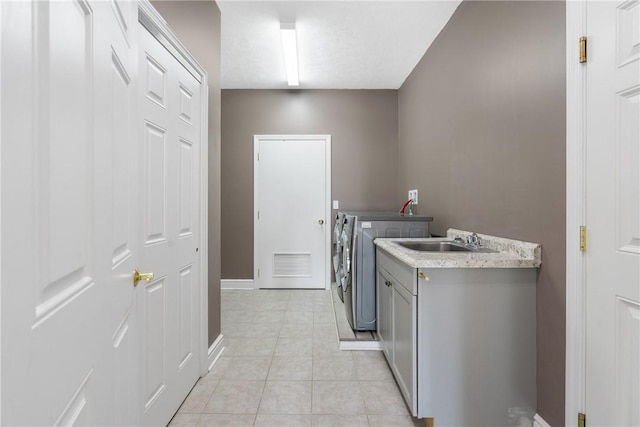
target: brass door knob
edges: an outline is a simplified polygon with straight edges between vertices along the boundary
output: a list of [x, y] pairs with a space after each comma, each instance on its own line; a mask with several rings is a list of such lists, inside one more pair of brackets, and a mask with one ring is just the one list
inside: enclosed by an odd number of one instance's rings
[[318, 220], [318, 224], [323, 225], [324, 224], [324, 220], [323, 219], [319, 219], [321, 220]]
[[136, 268], [133, 273], [133, 283], [134, 287], [136, 287], [139, 281], [143, 280], [147, 283], [148, 283], [154, 278], [154, 274], [153, 272], [147, 273], [142, 273]]

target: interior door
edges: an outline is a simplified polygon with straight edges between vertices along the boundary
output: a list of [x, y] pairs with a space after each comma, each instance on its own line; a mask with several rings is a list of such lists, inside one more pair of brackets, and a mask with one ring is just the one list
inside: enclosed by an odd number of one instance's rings
[[587, 21], [589, 58], [587, 65], [587, 136], [586, 211], [588, 231], [588, 245], [586, 256], [587, 335], [586, 340], [586, 405], [588, 425], [640, 426], [640, 172], [640, 6], [637, 0], [610, 2], [587, 2]]
[[131, 275], [135, 259], [137, 181], [131, 179], [135, 154], [131, 120], [136, 67], [131, 30], [137, 6], [130, 2], [94, 2], [72, 0], [56, 2], [2, 2], [2, 143], [1, 147], [2, 217], [2, 425], [130, 425], [138, 423], [136, 408], [136, 343], [132, 337], [134, 296]]
[[139, 124], [142, 152], [139, 164], [143, 226], [141, 236], [140, 269], [155, 275], [147, 284], [142, 280], [137, 287], [140, 302], [143, 384], [142, 397], [143, 425], [166, 425], [199, 377], [199, 275], [200, 171], [199, 167], [200, 137], [200, 84], [154, 36], [141, 26], [139, 30], [140, 106], [142, 115]]
[[328, 139], [324, 137], [295, 138], [269, 137], [259, 136], [256, 140], [258, 156], [255, 168], [256, 232], [256, 282], [258, 288], [325, 288], [328, 274], [327, 235], [332, 225], [328, 220], [327, 209], [329, 197], [326, 189], [327, 149]]

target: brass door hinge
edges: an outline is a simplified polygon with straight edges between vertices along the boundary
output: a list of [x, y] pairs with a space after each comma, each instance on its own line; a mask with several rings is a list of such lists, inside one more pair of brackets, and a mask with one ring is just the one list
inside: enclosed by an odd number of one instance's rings
[[586, 252], [587, 248], [587, 227], [585, 226], [580, 226], [580, 251], [582, 252]]
[[586, 63], [587, 61], [587, 40], [586, 36], [582, 36], [579, 40], [579, 48], [580, 52], [579, 61], [581, 63]]
[[578, 413], [578, 427], [586, 427], [586, 415], [583, 413]]

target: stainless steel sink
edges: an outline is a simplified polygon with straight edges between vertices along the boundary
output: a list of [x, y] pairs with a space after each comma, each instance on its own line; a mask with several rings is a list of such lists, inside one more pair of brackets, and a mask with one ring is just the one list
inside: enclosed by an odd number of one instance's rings
[[411, 250], [423, 252], [473, 252], [496, 253], [497, 251], [490, 249], [481, 247], [479, 248], [473, 248], [452, 242], [448, 241], [436, 242], [410, 242], [398, 242], [399, 245]]

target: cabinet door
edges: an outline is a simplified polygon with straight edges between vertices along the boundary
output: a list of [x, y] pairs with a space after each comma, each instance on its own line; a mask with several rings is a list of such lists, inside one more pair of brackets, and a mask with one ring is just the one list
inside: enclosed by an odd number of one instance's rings
[[393, 364], [391, 349], [393, 339], [392, 332], [392, 299], [393, 295], [392, 284], [389, 274], [382, 268], [378, 265], [377, 274], [377, 332], [378, 338], [382, 345], [383, 350], [390, 364]]
[[393, 352], [394, 356], [393, 360], [393, 364], [396, 370], [396, 378], [401, 391], [406, 401], [411, 408], [413, 416], [416, 414], [415, 390], [416, 378], [416, 350], [414, 328], [416, 316], [416, 297], [411, 295], [404, 287], [394, 282], [392, 289], [393, 289], [393, 329], [394, 347]]

